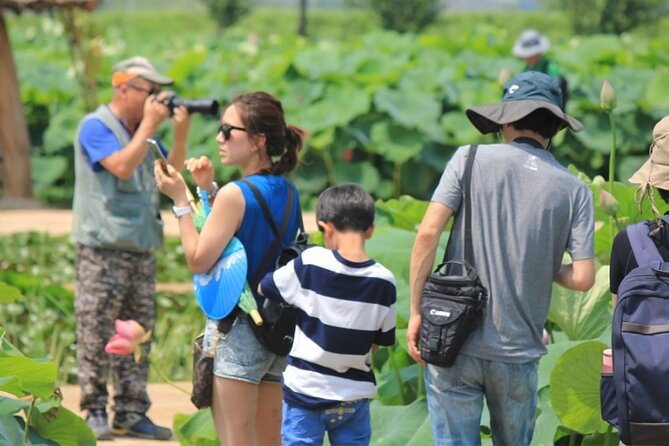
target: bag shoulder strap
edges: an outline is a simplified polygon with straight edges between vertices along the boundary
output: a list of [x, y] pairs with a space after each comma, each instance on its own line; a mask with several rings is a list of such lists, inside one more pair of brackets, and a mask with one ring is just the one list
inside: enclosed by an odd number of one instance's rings
[[[478, 148], [478, 144], [473, 144], [470, 147], [463, 177], [464, 212], [460, 211], [456, 217], [464, 218], [464, 260], [468, 262], [471, 266], [474, 266], [474, 258], [472, 242], [471, 219], [471, 198], [470, 193], [471, 187], [471, 175], [473, 168], [473, 164]], [[448, 248], [453, 238], [452, 235], [454, 231], [452, 231], [444, 253], [442, 263], [447, 261]], [[455, 228], [455, 220], [452, 227]]]
[[[663, 260], [655, 244], [652, 240], [649, 234], [649, 227], [648, 222], [641, 222], [627, 226], [627, 234], [636, 261], [639, 266], [647, 266], [654, 262], [662, 262]], [[668, 217], [662, 217], [666, 224]]]
[[[276, 250], [281, 246], [283, 236], [287, 229], [290, 219], [290, 215], [293, 207], [294, 193], [292, 187], [288, 185], [288, 191], [287, 200], [280, 228], [278, 230], [267, 204], [262, 194], [255, 184], [247, 180], [240, 181], [246, 184], [254, 195], [262, 210], [264, 216], [275, 236], [275, 238], [268, 250], [264, 258], [250, 283], [251, 286], [256, 287], [263, 273], [267, 268]], [[301, 212], [300, 219], [301, 221]]]

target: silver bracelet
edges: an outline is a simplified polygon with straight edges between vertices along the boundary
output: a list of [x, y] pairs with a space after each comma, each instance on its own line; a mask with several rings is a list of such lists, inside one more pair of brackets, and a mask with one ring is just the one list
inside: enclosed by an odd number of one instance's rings
[[[215, 181], [212, 181], [213, 187], [213, 191], [211, 192], [207, 191], [207, 194], [210, 201], [213, 201], [219, 190], [220, 189], [218, 185]], [[197, 194], [200, 195], [201, 190], [199, 186], [196, 189]]]

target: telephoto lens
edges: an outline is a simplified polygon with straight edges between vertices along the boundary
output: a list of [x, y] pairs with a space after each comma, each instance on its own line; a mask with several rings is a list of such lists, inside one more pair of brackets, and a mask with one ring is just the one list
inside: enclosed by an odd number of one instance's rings
[[219, 108], [218, 102], [214, 99], [207, 98], [195, 99], [182, 98], [173, 94], [167, 99], [166, 104], [172, 115], [175, 107], [185, 106], [190, 114], [199, 113], [208, 116], [218, 116]]

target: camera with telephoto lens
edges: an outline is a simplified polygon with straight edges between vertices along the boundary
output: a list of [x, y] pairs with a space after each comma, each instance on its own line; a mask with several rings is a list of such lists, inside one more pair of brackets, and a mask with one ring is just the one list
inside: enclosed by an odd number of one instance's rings
[[176, 107], [183, 106], [187, 108], [189, 114], [198, 113], [208, 116], [218, 116], [219, 106], [218, 102], [214, 99], [207, 98], [199, 99], [194, 99], [182, 98], [176, 95], [171, 95], [166, 99], [165, 104], [172, 115]]

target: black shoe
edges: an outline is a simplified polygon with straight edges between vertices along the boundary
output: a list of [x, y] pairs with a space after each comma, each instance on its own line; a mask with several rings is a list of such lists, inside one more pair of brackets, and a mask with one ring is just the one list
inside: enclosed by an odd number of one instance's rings
[[133, 412], [120, 412], [115, 415], [112, 427], [113, 434], [118, 435], [124, 435], [146, 439], [169, 440], [173, 437], [170, 429], [165, 427], [159, 426], [155, 424], [144, 414]]

